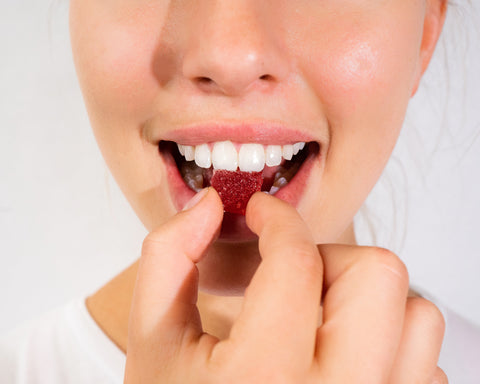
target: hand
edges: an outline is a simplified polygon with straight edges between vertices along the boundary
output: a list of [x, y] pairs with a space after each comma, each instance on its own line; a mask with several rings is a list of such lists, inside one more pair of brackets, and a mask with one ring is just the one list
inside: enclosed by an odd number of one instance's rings
[[[223, 211], [219, 197], [211, 188], [197, 205], [178, 214], [162, 227], [148, 235], [144, 242], [130, 318], [125, 383], [219, 383], [296, 383], [447, 383], [446, 376], [436, 366], [443, 336], [444, 322], [439, 310], [432, 303], [420, 298], [408, 298], [408, 276], [405, 266], [395, 255], [383, 249], [364, 247], [332, 245], [316, 246], [306, 225], [293, 207], [275, 198], [262, 193], [255, 194], [247, 205], [247, 225], [259, 236], [259, 248], [262, 260], [245, 294], [243, 309], [233, 326], [228, 339], [220, 340], [203, 332], [196, 303], [198, 288], [198, 272], [195, 265], [215, 239], [220, 227]], [[318, 324], [322, 296], [323, 302], [322, 325]]]

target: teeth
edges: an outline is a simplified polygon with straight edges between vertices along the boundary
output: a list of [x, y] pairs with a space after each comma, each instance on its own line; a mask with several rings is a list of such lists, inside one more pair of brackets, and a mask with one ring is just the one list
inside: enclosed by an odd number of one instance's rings
[[266, 165], [270, 167], [280, 165], [282, 160], [282, 147], [279, 145], [268, 145], [266, 149]]
[[288, 185], [288, 180], [283, 176], [279, 173], [278, 172], [275, 176], [275, 180], [273, 184], [273, 186], [277, 187], [278, 188], [284, 187], [287, 183]]
[[189, 187], [194, 190], [198, 192], [203, 188], [204, 184], [204, 178], [203, 169], [198, 167], [192, 162], [184, 162], [181, 166], [180, 171], [183, 178]]
[[212, 156], [213, 169], [222, 169], [230, 171], [236, 171], [238, 164], [238, 157], [237, 152], [234, 145], [231, 141], [216, 142], [213, 147]]
[[240, 149], [239, 154], [239, 167], [241, 171], [248, 172], [258, 172], [262, 171], [265, 165], [265, 151], [263, 145], [259, 144], [243, 144]]
[[293, 145], [284, 145], [283, 148], [283, 158], [287, 160], [291, 160], [293, 156], [294, 152]]
[[263, 170], [265, 166], [271, 167], [278, 166], [282, 163], [283, 159], [290, 160], [302, 150], [305, 148], [305, 142], [298, 142], [294, 144], [280, 145], [269, 145], [265, 147], [261, 144], [253, 143], [240, 144], [238, 154], [235, 146], [231, 141], [215, 142], [212, 146], [208, 144], [204, 144], [193, 146], [178, 144], [178, 149], [181, 155], [185, 157], [186, 161], [194, 161], [198, 167], [208, 169], [213, 165], [213, 169], [221, 169], [231, 171], [236, 171], [239, 166], [241, 171], [250, 172], [259, 172]]
[[293, 146], [293, 155], [297, 155], [301, 149], [301, 144], [303, 143], [295, 143]]
[[184, 146], [184, 155], [187, 161], [193, 161], [195, 158], [195, 147], [191, 146]]
[[269, 191], [268, 193], [272, 195], [273, 195], [279, 191], [280, 189], [281, 188], [272, 185], [272, 186]]
[[195, 162], [199, 167], [204, 168], [210, 168], [211, 164], [211, 152], [208, 146], [208, 144], [203, 144], [195, 147]]
[[177, 143], [178, 149], [179, 151], [182, 156], [185, 156], [185, 152], [184, 145], [178, 144]]

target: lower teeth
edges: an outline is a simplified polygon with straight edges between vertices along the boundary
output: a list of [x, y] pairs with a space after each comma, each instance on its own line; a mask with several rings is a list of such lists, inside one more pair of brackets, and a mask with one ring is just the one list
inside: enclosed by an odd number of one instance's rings
[[274, 194], [281, 188], [286, 186], [288, 184], [289, 180], [282, 176], [280, 172], [277, 172], [275, 175], [275, 180], [272, 186], [269, 191], [269, 193], [273, 195]]
[[[210, 186], [210, 180], [214, 172], [213, 168], [207, 169], [198, 167], [192, 160], [188, 162], [183, 162], [180, 167], [180, 172], [182, 177], [188, 186], [193, 190], [197, 192], [206, 187]], [[273, 194], [277, 193], [279, 189], [285, 187], [293, 177], [298, 169], [298, 167], [284, 168], [280, 166], [281, 170], [277, 171], [274, 176], [273, 181], [269, 180], [264, 180], [264, 184], [262, 186], [262, 191], [268, 191], [268, 193]], [[291, 168], [297, 168], [293, 171]]]
[[197, 166], [192, 160], [188, 162], [184, 162], [181, 164], [180, 171], [182, 177], [188, 186], [196, 192], [200, 191], [203, 187], [204, 182], [203, 169]]

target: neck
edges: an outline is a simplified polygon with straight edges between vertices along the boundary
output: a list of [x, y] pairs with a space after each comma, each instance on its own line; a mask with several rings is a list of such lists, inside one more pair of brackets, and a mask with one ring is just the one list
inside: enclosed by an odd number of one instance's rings
[[[103, 331], [122, 351], [126, 352], [127, 346], [128, 324], [130, 310], [138, 267], [138, 260], [118, 275], [86, 300], [87, 309], [92, 317]], [[231, 327], [242, 307], [243, 296], [217, 296], [199, 292], [197, 304], [201, 317], [204, 331], [221, 339], [227, 338]], [[352, 224], [339, 239], [337, 243], [348, 244], [356, 244]]]
[[124, 352], [126, 352], [128, 329], [129, 314], [131, 305], [138, 267], [138, 261], [137, 261], [110, 281], [104, 286], [86, 300], [86, 305], [89, 312], [92, 317], [107, 336]]

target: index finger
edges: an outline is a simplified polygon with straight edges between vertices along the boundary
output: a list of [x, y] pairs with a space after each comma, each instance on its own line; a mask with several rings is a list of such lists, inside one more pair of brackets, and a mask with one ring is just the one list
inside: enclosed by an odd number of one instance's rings
[[317, 248], [307, 226], [294, 208], [285, 202], [263, 193], [257, 193], [251, 199], [248, 205], [246, 214], [247, 224], [259, 237], [259, 249], [262, 260], [245, 294], [244, 304], [241, 314], [232, 328], [231, 339], [247, 343], [254, 343], [256, 347], [249, 349], [261, 357], [283, 359], [290, 364], [310, 364], [314, 354], [315, 341], [323, 279], [323, 264]]
[[223, 210], [219, 196], [212, 188], [197, 194], [196, 199], [202, 198], [196, 206], [178, 214], [161, 227], [149, 234], [144, 241], [132, 303], [129, 327], [129, 350], [133, 346], [141, 346], [148, 353], [152, 344], [162, 345], [162, 351], [166, 354], [170, 353], [169, 347], [177, 348], [182, 335], [188, 330], [201, 335], [201, 326], [196, 303], [198, 288], [198, 271], [195, 265], [218, 233], [223, 215]]

